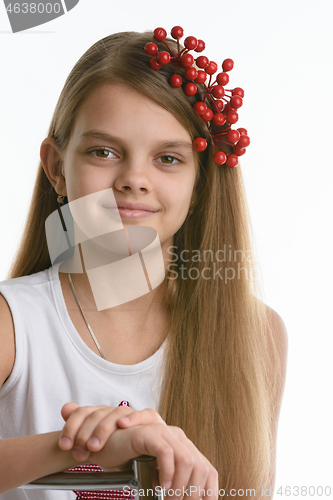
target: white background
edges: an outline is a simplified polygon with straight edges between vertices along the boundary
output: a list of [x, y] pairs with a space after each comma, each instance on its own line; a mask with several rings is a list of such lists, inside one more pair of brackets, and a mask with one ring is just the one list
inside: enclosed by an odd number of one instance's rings
[[[232, 86], [242, 86], [246, 92], [244, 105], [241, 109], [239, 125], [248, 129], [252, 142], [242, 162], [266, 295], [266, 302], [280, 314], [286, 323], [289, 335], [288, 375], [279, 427], [276, 490], [281, 486], [331, 486], [333, 499], [332, 458], [332, 277], [332, 118], [333, 4], [331, 0], [236, 0], [189, 1], [181, 3], [173, 0], [159, 4], [151, 0], [129, 3], [110, 0], [80, 0], [79, 4], [67, 14], [46, 24], [21, 33], [12, 34], [3, 4], [0, 5], [0, 51], [1, 55], [0, 106], [1, 181], [0, 202], [0, 278], [4, 280], [19, 240], [29, 203], [39, 158], [39, 146], [46, 134], [55, 105], [66, 78], [75, 62], [95, 41], [116, 31], [145, 31], [162, 25], [169, 32], [173, 25], [183, 25], [185, 36], [193, 35], [206, 41], [206, 55], [220, 64], [227, 56], [235, 60], [235, 67], [230, 76]], [[304, 498], [320, 498], [312, 492], [311, 496], [298, 495]]]

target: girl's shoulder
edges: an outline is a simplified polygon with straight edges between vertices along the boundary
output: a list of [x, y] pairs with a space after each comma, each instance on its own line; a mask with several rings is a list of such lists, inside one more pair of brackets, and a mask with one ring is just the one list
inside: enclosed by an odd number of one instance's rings
[[267, 339], [268, 361], [270, 365], [270, 373], [271, 391], [274, 415], [273, 420], [276, 433], [285, 386], [287, 371], [288, 347], [288, 339], [287, 330], [284, 322], [280, 315], [274, 310], [268, 306], [266, 306], [267, 318], [268, 318], [266, 335]]
[[48, 284], [55, 270], [51, 268], [31, 275], [4, 280], [0, 282], [0, 343], [1, 347], [0, 354], [0, 388], [9, 376], [13, 368], [15, 360], [15, 333], [12, 309], [16, 304], [20, 307], [30, 307], [32, 302], [36, 300], [37, 294], [40, 296], [45, 295], [45, 290], [43, 286]]
[[9, 376], [13, 368], [15, 359], [15, 342], [13, 318], [12, 319], [11, 311], [7, 302], [4, 297], [0, 293], [0, 342], [1, 346], [0, 355], [0, 388]]
[[6, 300], [11, 310], [29, 310], [30, 307], [45, 304], [45, 301], [51, 298], [52, 296], [53, 283], [59, 281], [59, 277], [58, 273], [59, 263], [47, 269], [33, 274], [9, 279], [0, 282], [0, 293]]
[[44, 283], [49, 282], [52, 277], [54, 273], [55, 267], [59, 266], [54, 266], [50, 268], [30, 275], [13, 278], [0, 281], [0, 293], [2, 289], [8, 289], [12, 287], [26, 287], [33, 286]]
[[279, 353], [280, 357], [283, 364], [284, 371], [285, 373], [288, 348], [288, 336], [286, 326], [283, 320], [279, 314], [275, 310], [270, 307], [266, 305], [266, 309], [268, 320], [269, 327], [271, 331], [271, 339], [275, 344]]

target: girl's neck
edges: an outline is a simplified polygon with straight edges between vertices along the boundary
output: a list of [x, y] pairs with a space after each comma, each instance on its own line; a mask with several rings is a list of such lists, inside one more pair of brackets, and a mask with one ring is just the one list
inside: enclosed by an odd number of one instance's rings
[[[74, 273], [70, 275], [81, 306], [88, 321], [101, 346], [106, 359], [121, 364], [135, 364], [151, 356], [160, 346], [168, 334], [169, 328], [169, 318], [163, 298], [163, 290], [164, 282], [152, 291], [134, 300], [111, 308], [98, 311], [94, 299], [87, 273]], [[78, 306], [73, 295], [69, 282], [67, 273], [60, 271], [59, 276], [68, 313], [76, 329], [83, 340], [96, 352]]]

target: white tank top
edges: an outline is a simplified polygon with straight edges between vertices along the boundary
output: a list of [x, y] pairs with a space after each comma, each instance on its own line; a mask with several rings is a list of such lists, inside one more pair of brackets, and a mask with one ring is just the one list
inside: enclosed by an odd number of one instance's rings
[[[16, 354], [15, 362], [11, 375], [0, 389], [0, 439], [43, 433], [61, 430], [65, 424], [59, 411], [66, 402], [74, 402], [80, 406], [91, 405], [109, 405], [115, 407], [123, 400], [129, 401], [131, 407], [136, 410], [151, 408], [157, 410], [162, 378], [162, 362], [167, 344], [167, 339], [151, 357], [134, 365], [122, 365], [109, 362], [93, 352], [83, 341], [72, 323], [65, 304], [58, 273], [59, 263], [49, 269], [32, 275], [0, 282], [0, 292], [8, 303], [12, 313], [15, 328]], [[75, 494], [69, 491], [35, 490], [26, 490], [16, 489], [0, 495], [1, 500], [57, 500], [75, 500]]]

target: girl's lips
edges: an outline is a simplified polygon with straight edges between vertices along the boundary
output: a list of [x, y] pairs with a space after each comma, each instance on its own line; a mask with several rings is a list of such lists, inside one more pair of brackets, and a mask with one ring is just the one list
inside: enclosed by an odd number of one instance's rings
[[[154, 215], [158, 211], [152, 211], [137, 209], [122, 208], [118, 208], [119, 215], [123, 218], [130, 218], [134, 219], [143, 218], [147, 218]], [[103, 208], [108, 208], [110, 210], [115, 210], [115, 208], [111, 207], [105, 207]]]

